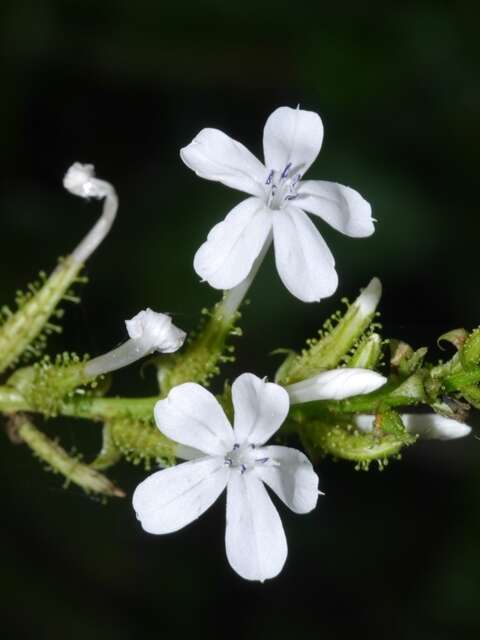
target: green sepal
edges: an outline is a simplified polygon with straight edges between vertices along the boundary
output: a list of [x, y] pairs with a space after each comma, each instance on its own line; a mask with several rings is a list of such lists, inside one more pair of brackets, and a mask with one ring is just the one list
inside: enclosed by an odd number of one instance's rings
[[325, 420], [316, 420], [302, 424], [300, 428], [300, 434], [304, 445], [312, 458], [317, 459], [325, 455], [329, 455], [335, 459], [341, 459], [353, 461], [357, 469], [368, 470], [370, 463], [375, 460], [381, 470], [391, 457], [398, 457], [399, 452], [407, 443], [404, 435], [400, 438], [391, 433], [360, 433], [353, 424], [344, 421], [335, 423]]
[[346, 362], [346, 367], [356, 368], [375, 369], [380, 363], [382, 359], [382, 337], [377, 333], [372, 333], [369, 335], [363, 337]]
[[75, 354], [65, 352], [56, 356], [55, 360], [52, 362], [49, 356], [45, 356], [42, 360], [29, 367], [19, 369], [7, 380], [7, 385], [19, 392], [28, 403], [32, 410], [42, 413], [48, 417], [54, 417], [59, 413], [64, 400], [70, 397], [75, 390], [81, 395], [86, 391], [78, 388], [87, 384], [94, 390], [97, 385], [96, 381], [87, 377], [84, 372], [88, 356], [81, 358]]
[[323, 371], [337, 367], [343, 360], [347, 359], [349, 353], [370, 325], [375, 315], [375, 310], [380, 298], [381, 286], [380, 282], [374, 278], [351, 306], [344, 300], [347, 305], [347, 310], [343, 315], [339, 311], [323, 324], [323, 329], [319, 331], [320, 337], [308, 340], [307, 347], [291, 362], [285, 374], [278, 378], [277, 382], [287, 385], [309, 378]]
[[465, 387], [461, 390], [461, 394], [466, 401], [475, 408], [480, 409], [480, 388], [474, 385], [470, 385]]
[[390, 342], [391, 355], [390, 362], [391, 366], [397, 370], [400, 376], [405, 377], [409, 376], [422, 367], [426, 355], [428, 351], [428, 347], [422, 347], [416, 350], [415, 350], [408, 344], [402, 341], [392, 339]]
[[227, 344], [229, 338], [233, 336], [242, 336], [242, 330], [237, 324], [242, 315], [238, 311], [227, 319], [224, 312], [222, 302], [218, 302], [210, 312], [207, 308], [202, 310], [203, 317], [197, 332], [190, 335], [186, 347], [180, 352], [158, 360], [158, 380], [162, 397], [166, 396], [173, 387], [186, 382], [194, 382], [208, 386], [212, 378], [219, 373], [221, 364], [234, 361], [234, 346]]
[[271, 352], [271, 355], [286, 355], [281, 365], [277, 369], [274, 378], [275, 383], [280, 383], [281, 380], [289, 379], [288, 378], [290, 370], [294, 365], [298, 356], [297, 352], [291, 349], [283, 348], [279, 348]]
[[58, 266], [48, 278], [42, 272], [40, 281], [31, 285], [26, 293], [17, 292], [16, 303], [18, 309], [14, 312], [10, 311], [7, 307], [3, 307], [0, 316], [0, 373], [17, 362], [22, 355], [31, 355], [38, 356], [45, 347], [47, 336], [52, 333], [58, 333], [62, 329], [54, 322], [50, 322], [51, 317], [61, 318], [63, 311], [57, 307], [62, 300], [73, 302], [78, 302], [79, 298], [70, 291], [70, 286], [78, 282], [85, 282], [85, 278], [78, 277], [82, 265], [75, 262], [69, 257], [60, 261]]
[[478, 327], [468, 335], [463, 346], [460, 350], [460, 357], [463, 365], [466, 369], [480, 365], [480, 327]]
[[148, 470], [155, 466], [171, 466], [175, 461], [175, 454], [176, 444], [163, 435], [153, 422], [145, 422], [127, 418], [110, 420], [106, 423], [110, 430], [112, 439], [115, 445], [129, 462], [136, 465], [142, 464]]
[[442, 349], [443, 348], [441, 344], [443, 342], [447, 342], [451, 344], [458, 350], [462, 348], [468, 336], [468, 332], [463, 328], [459, 328], [447, 332], [440, 336], [437, 341], [437, 345]]
[[111, 425], [107, 423], [104, 425], [102, 433], [102, 447], [99, 453], [95, 459], [90, 465], [93, 469], [99, 470], [103, 470], [112, 466], [119, 462], [122, 457], [122, 452], [116, 445], [112, 432]]

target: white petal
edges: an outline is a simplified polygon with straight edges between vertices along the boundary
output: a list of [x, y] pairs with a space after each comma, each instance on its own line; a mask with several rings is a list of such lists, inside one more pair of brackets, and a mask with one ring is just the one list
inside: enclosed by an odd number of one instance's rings
[[265, 192], [265, 184], [267, 172], [263, 165], [246, 147], [219, 130], [210, 128], [206, 128], [201, 131], [188, 146], [181, 149], [180, 155], [185, 164], [199, 176], [207, 179], [220, 182], [232, 188], [240, 190], [252, 195], [262, 196]]
[[341, 400], [353, 396], [371, 393], [384, 385], [388, 381], [385, 377], [369, 369], [355, 368], [339, 368], [321, 373], [313, 377], [291, 385], [287, 386], [286, 389], [290, 397], [290, 402], [294, 404], [319, 400]]
[[173, 532], [178, 530], [195, 520], [211, 506], [223, 491], [228, 481], [230, 470], [225, 464], [223, 458], [204, 457], [159, 471], [146, 478], [136, 489], [133, 496], [133, 506], [144, 530], [150, 533], [161, 534]]
[[278, 430], [284, 421], [289, 411], [289, 400], [287, 392], [279, 385], [267, 382], [250, 373], [245, 373], [238, 377], [232, 385], [232, 399], [235, 413], [234, 422], [234, 428], [235, 440], [239, 445], [247, 442], [257, 445], [263, 444]]
[[228, 560], [233, 569], [242, 577], [248, 580], [264, 580], [275, 577], [282, 569], [288, 553], [286, 539], [282, 524], [278, 513], [261, 481], [249, 472], [242, 474], [235, 472], [230, 476], [227, 488], [227, 506], [226, 551]]
[[313, 112], [287, 107], [279, 107], [269, 117], [265, 125], [263, 140], [265, 163], [268, 170], [274, 170], [282, 172], [288, 167], [290, 172], [304, 174], [314, 161], [320, 151], [323, 139], [323, 125], [319, 115]]
[[176, 459], [180, 459], [185, 461], [200, 458], [205, 456], [205, 453], [193, 447], [186, 446], [178, 443], [175, 447], [174, 454]]
[[175, 442], [197, 449], [211, 455], [222, 455], [231, 450], [234, 443], [233, 431], [222, 408], [214, 396], [200, 385], [193, 383], [185, 383], [172, 389], [166, 399], [158, 401], [155, 406], [154, 413], [156, 423], [162, 433]]
[[318, 487], [319, 479], [307, 457], [301, 452], [295, 449], [281, 446], [269, 446], [258, 449], [258, 456], [269, 460], [263, 465], [259, 464], [255, 465], [255, 474], [272, 489], [291, 510], [297, 513], [307, 513], [313, 510], [316, 506], [318, 498]]
[[296, 205], [308, 212], [319, 216], [335, 229], [346, 235], [353, 237], [364, 237], [372, 235], [375, 230], [371, 213], [371, 206], [359, 193], [349, 187], [327, 181], [302, 181], [298, 188]]
[[289, 206], [275, 213], [273, 220], [275, 253], [275, 260], [279, 274], [286, 288], [295, 296], [305, 302], [313, 302], [332, 295], [338, 286], [338, 277], [334, 267], [335, 262], [330, 250], [314, 225], [305, 213], [299, 209]]
[[194, 259], [194, 269], [201, 278], [209, 283], [212, 287], [220, 289], [231, 289], [244, 280], [248, 275], [254, 262], [265, 243], [272, 227], [272, 213], [260, 199], [251, 197], [245, 200], [232, 209], [224, 220], [212, 228], [205, 243], [198, 250]]
[[[413, 435], [417, 435], [424, 439], [429, 439], [448, 440], [460, 438], [469, 435], [471, 431], [471, 427], [461, 422], [433, 413], [426, 414], [401, 414], [401, 418], [407, 431]], [[355, 424], [360, 431], [367, 433], [373, 431], [374, 416], [362, 414], [356, 416], [354, 420]]]

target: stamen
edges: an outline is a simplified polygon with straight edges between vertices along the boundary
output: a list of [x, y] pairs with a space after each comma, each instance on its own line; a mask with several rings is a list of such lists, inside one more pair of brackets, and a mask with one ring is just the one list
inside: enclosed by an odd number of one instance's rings
[[268, 457], [263, 457], [265, 458], [260, 458], [255, 460], [256, 463], [263, 464], [267, 463], [269, 459]]
[[227, 457], [226, 459], [225, 457], [224, 463], [225, 465], [231, 467], [233, 463], [232, 459]]
[[292, 181], [292, 187], [296, 187], [296, 186], [300, 181], [302, 177], [303, 176], [299, 173], [297, 174], [296, 174]]
[[246, 465], [244, 464], [242, 464], [240, 468], [241, 470], [241, 474], [245, 473], [247, 469]]
[[272, 182], [274, 175], [274, 170], [271, 170], [268, 176], [266, 181], [266, 185], [270, 185]]
[[290, 169], [293, 163], [289, 162], [284, 169], [281, 175], [282, 180], [283, 179], [286, 178]]
[[240, 445], [237, 443], [236, 442], [233, 446], [233, 450], [236, 450], [240, 448]]

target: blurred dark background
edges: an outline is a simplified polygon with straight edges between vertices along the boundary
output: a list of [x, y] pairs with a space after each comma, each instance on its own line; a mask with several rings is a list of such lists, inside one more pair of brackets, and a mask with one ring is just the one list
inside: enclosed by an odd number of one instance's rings
[[[340, 277], [338, 295], [317, 305], [303, 305], [281, 286], [270, 257], [252, 289], [237, 361], [227, 375], [246, 370], [270, 376], [278, 362], [268, 354], [278, 346], [298, 348], [347, 297], [351, 297], [376, 274], [385, 287], [382, 312], [385, 335], [428, 346], [437, 358], [436, 337], [450, 328], [479, 325], [478, 267], [479, 51], [475, 3], [415, 3], [195, 2], [4, 0], [0, 9], [0, 28], [3, 65], [1, 82], [0, 303], [11, 303], [16, 291], [72, 249], [98, 213], [98, 204], [88, 205], [62, 191], [61, 176], [73, 161], [94, 162], [99, 176], [113, 181], [122, 202], [114, 231], [87, 267], [90, 280], [81, 305], [68, 308], [64, 335], [50, 342], [51, 352], [67, 349], [100, 354], [125, 338], [123, 320], [146, 306], [171, 313], [185, 330], [195, 327], [200, 308], [217, 300], [217, 294], [200, 283], [192, 268], [192, 256], [210, 229], [243, 195], [197, 178], [179, 159], [179, 150], [204, 126], [219, 127], [260, 155], [263, 121], [277, 105], [298, 105], [321, 113], [326, 132], [323, 150], [308, 176], [352, 185], [372, 202], [378, 223], [376, 235], [366, 240], [350, 240], [322, 224], [321, 228], [335, 256]], [[61, 479], [46, 473], [25, 447], [14, 447], [3, 436], [0, 464], [2, 499], [0, 591], [4, 637], [124, 640], [165, 636], [263, 638], [350, 638], [354, 633], [377, 638], [437, 640], [478, 637], [480, 582], [480, 443], [473, 437], [457, 443], [420, 443], [384, 471], [357, 472], [347, 463], [324, 462], [318, 470], [325, 495], [315, 513], [300, 518], [281, 508], [291, 550], [282, 576], [263, 585], [245, 583], [228, 568], [224, 551], [224, 504], [222, 500], [199, 521], [178, 534], [157, 539], [141, 532], [128, 500], [102, 504], [74, 488], [63, 491]], [[99, 445], [98, 426], [64, 420], [56, 431], [67, 448], [78, 447], [90, 460]], [[134, 367], [117, 375], [115, 392], [153, 393], [153, 373]], [[123, 463], [112, 474], [129, 493], [146, 473]]]

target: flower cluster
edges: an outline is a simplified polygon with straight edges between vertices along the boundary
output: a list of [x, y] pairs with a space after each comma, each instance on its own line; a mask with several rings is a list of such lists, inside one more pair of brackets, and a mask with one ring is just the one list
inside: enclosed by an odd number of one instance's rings
[[[144, 531], [155, 535], [176, 532], [201, 516], [226, 489], [226, 556], [232, 568], [246, 580], [266, 581], [280, 573], [288, 556], [285, 531], [269, 490], [294, 513], [305, 514], [315, 509], [320, 494], [319, 479], [308, 456], [297, 449], [267, 443], [276, 434], [295, 433], [315, 463], [321, 454], [352, 460], [364, 469], [375, 459], [380, 465], [417, 439], [451, 440], [469, 435], [471, 428], [465, 424], [470, 406], [480, 408], [480, 330], [455, 329], [439, 337], [456, 348], [452, 358], [434, 365], [425, 361], [426, 347], [416, 350], [400, 341], [390, 341], [390, 375], [384, 375], [384, 343], [375, 314], [383, 286], [375, 277], [343, 314], [336, 314], [302, 352], [277, 350], [286, 355], [272, 382], [251, 373], [243, 373], [217, 397], [205, 388], [222, 363], [232, 358], [232, 346], [226, 340], [239, 333], [239, 309], [266, 254], [273, 243], [277, 270], [287, 290], [302, 302], [317, 302], [335, 292], [339, 283], [334, 258], [308, 213], [348, 236], [361, 239], [375, 232], [370, 203], [349, 186], [304, 178], [323, 145], [323, 125], [318, 113], [281, 106], [268, 117], [263, 134], [264, 163], [251, 154], [245, 146], [217, 129], [204, 129], [179, 153], [185, 164], [200, 176], [248, 194], [212, 229], [194, 257], [194, 270], [214, 288], [224, 290], [222, 299], [206, 315], [199, 331], [186, 342], [186, 332], [175, 326], [170, 315], [146, 308], [125, 322], [128, 339], [117, 347], [92, 359], [65, 352], [53, 360], [46, 356], [31, 365], [17, 368], [0, 388], [0, 411], [8, 417], [13, 437], [25, 442], [50, 468], [86, 490], [117, 497], [126, 495], [100, 472], [122, 458], [160, 467], [136, 487], [132, 504]], [[18, 297], [16, 313], [5, 307], [0, 308], [0, 375], [13, 366], [28, 352], [37, 355], [55, 326], [48, 319], [61, 316], [60, 300], [78, 301], [71, 291], [85, 262], [108, 235], [118, 208], [117, 192], [109, 182], [96, 177], [93, 165], [74, 163], [64, 177], [64, 187], [79, 198], [102, 200], [101, 216], [80, 243], [50, 274]], [[103, 446], [97, 458], [88, 465], [73, 457], [33, 425], [30, 416], [36, 413], [48, 418], [61, 415], [103, 422]], [[159, 395], [143, 398], [104, 398], [108, 385], [101, 378], [146, 356], [157, 369]], [[409, 407], [424, 404], [434, 411], [412, 413]]]
[[[202, 515], [227, 488], [226, 551], [229, 564], [244, 579], [265, 581], [281, 572], [287, 556], [287, 543], [279, 516], [265, 488], [265, 484], [295, 513], [307, 513], [316, 507], [318, 494], [318, 478], [306, 456], [296, 449], [264, 444], [278, 430], [288, 415], [290, 405], [321, 400], [339, 400], [376, 391], [386, 383], [386, 378], [371, 370], [360, 368], [342, 368], [326, 371], [283, 388], [247, 372], [237, 378], [232, 387], [234, 418], [233, 430], [219, 403], [211, 393], [197, 384], [186, 383], [171, 390], [167, 398], [155, 404], [155, 421], [161, 432], [177, 443], [177, 457], [189, 460], [171, 468], [157, 471], [138, 486], [132, 501], [138, 518], [147, 533], [162, 534], [177, 531]], [[216, 129], [203, 129], [181, 153], [182, 160], [201, 177], [222, 183], [249, 195], [212, 229], [195, 256], [195, 271], [214, 288], [229, 290], [240, 288], [244, 294], [272, 240], [278, 272], [287, 289], [303, 302], [317, 301], [334, 293], [339, 283], [332, 254], [306, 212], [318, 216], [337, 230], [352, 237], [367, 237], [375, 231], [369, 203], [350, 187], [323, 181], [304, 181], [303, 177], [318, 155], [323, 141], [323, 126], [319, 114], [281, 106], [266, 121], [263, 138], [264, 165], [240, 143]], [[428, 428], [423, 426], [422, 418], [410, 418], [405, 421], [409, 431], [446, 434], [452, 438], [461, 435], [453, 419], [446, 424], [427, 417]], [[367, 416], [358, 416], [356, 425], [359, 430], [367, 431], [372, 428]]]

